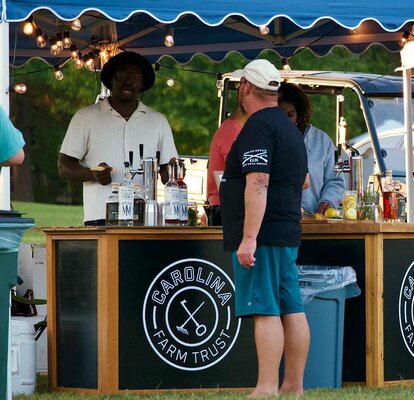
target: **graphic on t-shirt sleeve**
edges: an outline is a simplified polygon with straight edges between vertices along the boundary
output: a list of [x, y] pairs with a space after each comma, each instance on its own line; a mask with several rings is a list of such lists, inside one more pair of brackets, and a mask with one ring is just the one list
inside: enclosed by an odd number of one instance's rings
[[268, 164], [268, 154], [266, 149], [254, 149], [256, 150], [252, 150], [248, 151], [243, 154], [243, 158], [242, 167], [251, 166], [267, 166]]

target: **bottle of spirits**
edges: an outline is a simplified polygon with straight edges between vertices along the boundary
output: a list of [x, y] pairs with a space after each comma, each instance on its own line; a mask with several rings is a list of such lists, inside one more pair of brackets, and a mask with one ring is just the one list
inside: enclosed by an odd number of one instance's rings
[[118, 217], [119, 201], [119, 197], [118, 193], [119, 189], [119, 183], [112, 183], [112, 192], [110, 196], [108, 198], [106, 202], [106, 225], [109, 226], [117, 226], [118, 224]]
[[188, 225], [188, 191], [186, 183], [184, 181], [184, 176], [185, 168], [183, 160], [179, 159], [178, 168], [178, 174], [177, 183], [179, 187], [180, 197], [180, 215], [179, 217], [181, 226], [185, 226]]
[[118, 214], [119, 226], [133, 226], [133, 214], [134, 192], [134, 186], [131, 177], [131, 167], [129, 162], [124, 162], [125, 167], [124, 178], [122, 182], [119, 187], [119, 207]]
[[383, 214], [384, 222], [395, 222], [398, 217], [398, 211], [397, 194], [395, 188], [394, 182], [392, 176], [392, 170], [386, 170], [385, 174], [385, 178], [383, 180], [382, 188], [383, 194], [382, 192], [383, 198]]
[[145, 205], [145, 201], [143, 197], [142, 196], [140, 187], [138, 184], [134, 184], [134, 202], [133, 211], [134, 209], [133, 216], [133, 226], [144, 226]]
[[176, 180], [177, 172], [177, 167], [176, 163], [168, 165], [168, 169], [169, 179], [164, 188], [165, 206], [165, 226], [178, 226], [180, 222], [180, 191], [179, 186]]

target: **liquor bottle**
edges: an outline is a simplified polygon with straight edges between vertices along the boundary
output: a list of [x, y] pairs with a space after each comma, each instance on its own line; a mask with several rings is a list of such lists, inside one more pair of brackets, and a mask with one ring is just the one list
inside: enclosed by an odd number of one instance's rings
[[125, 167], [124, 178], [119, 187], [119, 209], [118, 214], [119, 226], [133, 226], [133, 213], [134, 191], [134, 186], [131, 177], [131, 172], [130, 174], [131, 167], [129, 162], [124, 162]]
[[181, 226], [184, 226], [188, 225], [188, 191], [186, 183], [184, 181], [184, 174], [185, 168], [183, 160], [179, 159], [178, 168], [178, 174], [177, 183], [179, 187], [180, 197], [180, 215], [179, 217]]
[[383, 214], [384, 222], [393, 222], [397, 221], [398, 213], [397, 194], [395, 188], [394, 182], [392, 176], [392, 170], [386, 170], [382, 185], [383, 205]]
[[406, 200], [405, 196], [401, 192], [402, 187], [401, 182], [397, 181], [394, 181], [397, 199], [397, 221], [403, 223], [407, 222], [406, 207]]
[[134, 212], [133, 213], [133, 226], [144, 226], [145, 205], [145, 201], [141, 194], [140, 186], [138, 184], [134, 184], [134, 204], [133, 208]]
[[177, 167], [175, 161], [173, 165], [169, 164], [168, 169], [169, 181], [164, 185], [165, 208], [165, 226], [178, 226], [180, 222], [180, 190], [176, 178]]
[[117, 226], [118, 224], [118, 217], [119, 201], [119, 197], [118, 193], [119, 189], [119, 183], [112, 183], [112, 191], [106, 202], [106, 225], [109, 226]]

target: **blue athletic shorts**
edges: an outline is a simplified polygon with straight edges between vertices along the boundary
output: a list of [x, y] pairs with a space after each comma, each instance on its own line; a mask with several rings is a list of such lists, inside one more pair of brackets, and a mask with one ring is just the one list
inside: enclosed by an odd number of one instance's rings
[[236, 317], [245, 317], [255, 315], [269, 315], [278, 316], [286, 314], [304, 312], [304, 307], [300, 292], [296, 262], [298, 251], [298, 247], [287, 247], [259, 246], [254, 254], [256, 259], [254, 268], [246, 268], [241, 266], [238, 262], [236, 252], [232, 252], [236, 292], [235, 299], [235, 309]]

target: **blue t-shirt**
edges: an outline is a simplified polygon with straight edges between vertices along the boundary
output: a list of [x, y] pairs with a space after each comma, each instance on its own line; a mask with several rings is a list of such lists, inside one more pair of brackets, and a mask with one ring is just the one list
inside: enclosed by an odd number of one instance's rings
[[301, 133], [288, 117], [284, 111], [276, 107], [263, 109], [253, 114], [248, 120], [232, 147], [227, 157], [225, 171], [220, 187], [220, 196], [224, 237], [224, 250], [236, 251], [243, 237], [245, 175], [250, 172], [261, 172], [269, 174], [269, 181], [266, 210], [257, 239], [258, 246], [270, 246], [293, 247], [300, 245], [301, 228], [300, 224], [302, 187], [307, 173], [307, 158], [306, 151]]
[[6, 113], [2, 107], [0, 107], [0, 163], [4, 162], [14, 156], [25, 144], [22, 133], [17, 129], [13, 125]]

